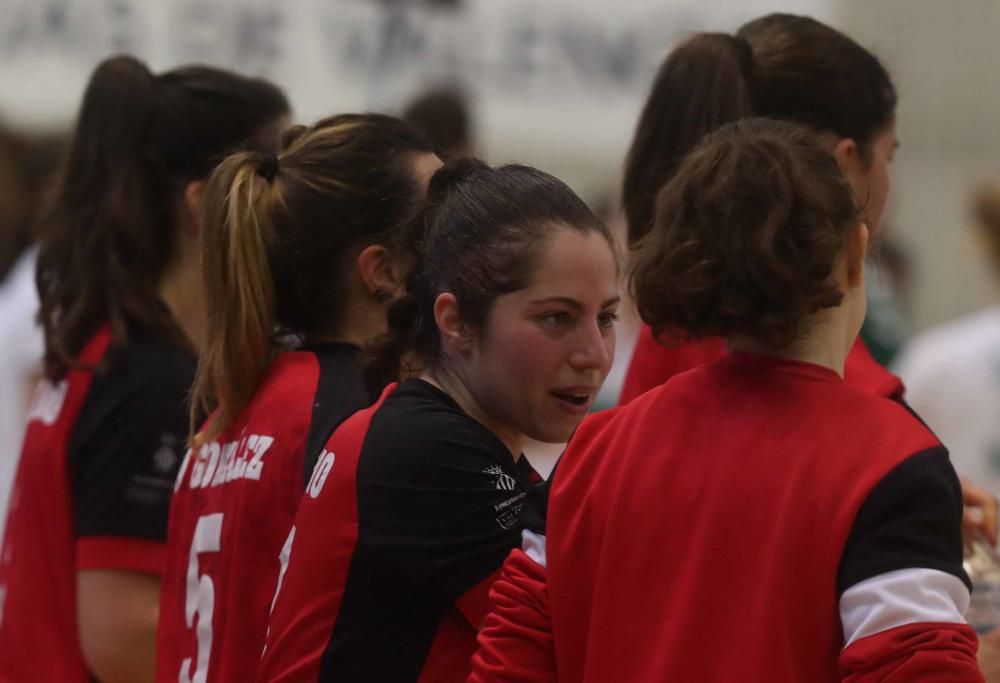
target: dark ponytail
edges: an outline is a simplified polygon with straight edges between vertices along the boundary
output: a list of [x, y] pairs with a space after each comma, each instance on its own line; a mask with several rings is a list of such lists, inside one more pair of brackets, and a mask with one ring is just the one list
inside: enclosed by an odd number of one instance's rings
[[473, 328], [483, 329], [497, 297], [529, 286], [534, 271], [536, 254], [553, 232], [561, 227], [600, 234], [613, 249], [613, 236], [575, 193], [557, 178], [525, 165], [510, 165], [493, 168], [478, 160], [464, 159], [447, 163], [431, 178], [425, 210], [412, 224], [408, 234], [408, 247], [417, 256], [407, 280], [407, 294], [395, 302], [388, 312], [389, 331], [372, 349], [366, 377], [373, 393], [415, 366], [433, 368], [447, 362], [442, 353], [440, 333], [434, 318], [434, 303], [439, 295], [448, 291], [456, 297], [462, 319]]
[[[129, 261], [147, 263], [159, 261], [159, 255], [170, 251], [170, 235], [160, 226], [150, 231], [145, 221], [135, 220], [158, 200], [150, 194], [138, 150], [153, 107], [153, 75], [140, 61], [126, 55], [104, 60], [93, 73], [85, 92], [78, 118], [76, 135], [71, 145], [48, 228], [43, 232], [37, 274], [41, 305], [40, 319], [46, 334], [46, 360], [50, 377], [62, 373], [103, 320], [111, 321], [115, 337], [125, 336], [124, 319], [135, 316], [148, 325], [171, 328], [166, 309], [145, 304], [154, 288], [150, 271], [130, 273]], [[112, 295], [111, 288], [127, 276], [130, 284]], [[71, 298], [81, 302], [92, 302], [91, 306], [72, 305]]]
[[821, 133], [829, 132], [855, 141], [865, 160], [869, 162], [873, 137], [895, 118], [896, 92], [887, 72], [874, 55], [839, 31], [808, 17], [773, 13], [745, 24], [735, 35], [712, 33], [697, 34], [673, 50], [660, 68], [640, 118], [626, 163], [623, 186], [623, 203], [633, 244], [651, 229], [657, 192], [673, 175], [680, 161], [705, 135], [728, 123], [755, 115], [801, 123]]
[[623, 204], [628, 224], [629, 242], [635, 242], [651, 228], [656, 194], [673, 173], [681, 159], [708, 133], [727, 123], [753, 115], [748, 81], [752, 68], [752, 56], [748, 43], [736, 37], [720, 33], [701, 33], [690, 38], [672, 51], [657, 73], [650, 94], [642, 111], [626, 161], [623, 183]]
[[36, 278], [41, 303], [39, 317], [46, 340], [46, 375], [56, 380], [71, 366], [88, 338], [105, 322], [110, 324], [115, 344], [125, 342], [131, 322], [182, 342], [184, 337], [157, 295], [161, 279], [175, 252], [177, 209], [186, 183], [204, 177], [226, 152], [244, 144], [265, 144], [256, 137], [289, 109], [282, 92], [269, 83], [206, 67], [182, 68], [156, 76], [133, 57], [119, 56], [107, 59], [96, 68], [86, 88], [73, 137], [51, 203], [42, 221]]

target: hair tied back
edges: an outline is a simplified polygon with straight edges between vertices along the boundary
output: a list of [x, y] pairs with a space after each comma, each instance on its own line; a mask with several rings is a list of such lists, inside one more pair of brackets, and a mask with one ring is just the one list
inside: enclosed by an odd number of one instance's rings
[[753, 52], [753, 48], [749, 40], [744, 36], [740, 34], [737, 34], [733, 36], [737, 45], [740, 50], [746, 67], [752, 67], [754, 62]]
[[264, 156], [263, 155], [257, 170], [257, 174], [265, 179], [269, 183], [273, 182], [275, 176], [278, 170], [278, 158], [273, 154], [269, 154]]

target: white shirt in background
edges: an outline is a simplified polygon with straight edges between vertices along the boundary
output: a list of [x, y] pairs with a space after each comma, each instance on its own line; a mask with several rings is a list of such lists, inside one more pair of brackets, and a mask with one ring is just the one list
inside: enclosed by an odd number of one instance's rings
[[16, 471], [26, 424], [27, 403], [30, 398], [30, 382], [40, 374], [43, 351], [43, 336], [35, 321], [39, 303], [34, 278], [37, 251], [33, 248], [25, 252], [0, 286], [0, 375], [3, 379], [0, 383], [0, 537], [6, 515], [9, 494]]
[[968, 316], [933, 329], [914, 338], [897, 359], [894, 369], [904, 382], [906, 401], [937, 435], [950, 452], [952, 462], [959, 474], [988, 489], [995, 495], [1000, 495], [1000, 306]]

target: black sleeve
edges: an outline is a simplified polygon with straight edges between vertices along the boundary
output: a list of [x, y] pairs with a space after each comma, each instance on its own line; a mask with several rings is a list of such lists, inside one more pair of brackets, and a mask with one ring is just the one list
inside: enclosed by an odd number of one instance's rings
[[94, 380], [74, 432], [70, 447], [70, 461], [72, 465], [76, 537], [109, 536], [155, 541], [165, 541], [170, 499], [180, 463], [185, 452], [188, 429], [187, 399], [194, 367], [186, 357], [175, 358], [168, 354], [140, 354], [134, 355]]
[[874, 487], [859, 510], [843, 553], [838, 573], [838, 595], [857, 583], [881, 574], [902, 569], [923, 568], [939, 570], [956, 576], [971, 588], [970, 582], [964, 571], [961, 526], [963, 507], [960, 485], [945, 448], [938, 447], [915, 454], [894, 468]]
[[359, 547], [379, 558], [381, 566], [395, 576], [395, 580], [441, 604], [452, 603], [500, 567], [509, 552], [520, 545], [520, 514], [529, 485], [503, 443], [469, 418], [431, 419], [404, 436], [381, 433], [373, 421], [358, 474], [359, 504]]

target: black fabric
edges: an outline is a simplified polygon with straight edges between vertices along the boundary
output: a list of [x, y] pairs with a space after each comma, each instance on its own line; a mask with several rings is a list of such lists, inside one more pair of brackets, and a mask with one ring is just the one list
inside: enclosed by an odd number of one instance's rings
[[303, 472], [303, 490], [308, 483], [320, 454], [329, 438], [337, 427], [354, 413], [370, 406], [373, 401], [367, 392], [363, 376], [362, 354], [358, 347], [350, 344], [332, 343], [308, 346], [301, 350], [315, 353], [319, 366], [319, 377], [306, 445]]
[[838, 573], [838, 595], [857, 583], [884, 573], [903, 569], [922, 568], [939, 570], [959, 577], [971, 590], [971, 584], [962, 564], [963, 554], [961, 531], [963, 505], [960, 485], [945, 448], [937, 447], [913, 455], [894, 468], [871, 491], [857, 514], [842, 557]]
[[521, 519], [522, 527], [542, 536], [546, 535], [547, 510], [550, 488], [561, 458], [561, 456], [553, 468], [547, 480], [537, 482], [531, 485], [521, 512]]
[[535, 472], [527, 464], [518, 466], [507, 447], [490, 431], [462, 411], [447, 395], [424, 381], [408, 380], [389, 396], [372, 419], [360, 456], [357, 474], [359, 524], [358, 537], [337, 622], [322, 661], [321, 681], [416, 681], [443, 615], [461, 596], [499, 569], [509, 551], [520, 545], [519, 512]]
[[195, 361], [191, 354], [179, 346], [138, 331], [132, 331], [127, 347], [109, 349], [106, 361], [96, 372], [70, 439], [68, 453], [74, 498], [76, 537], [107, 536], [162, 541], [166, 538], [169, 504], [178, 470], [185, 451], [188, 432], [188, 398], [194, 375]]

